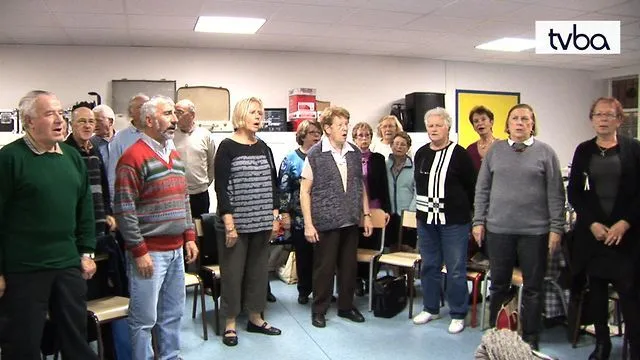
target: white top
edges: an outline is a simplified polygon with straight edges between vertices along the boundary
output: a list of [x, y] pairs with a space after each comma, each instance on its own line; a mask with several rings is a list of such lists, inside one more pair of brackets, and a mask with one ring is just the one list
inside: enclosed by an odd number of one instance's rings
[[154, 150], [154, 152], [164, 160], [168, 164], [170, 160], [170, 155], [173, 148], [170, 146], [170, 142], [168, 141], [163, 145], [154, 139], [147, 135], [141, 132], [141, 139]]
[[192, 195], [201, 193], [207, 191], [214, 179], [214, 158], [216, 149], [213, 137], [209, 130], [195, 126], [191, 133], [186, 133], [178, 129], [175, 133], [174, 140], [175, 146], [186, 166], [186, 177], [188, 193]]
[[[332, 146], [327, 137], [323, 137], [320, 144], [322, 152], [330, 152], [339, 170], [342, 181], [344, 191], [346, 192], [347, 186], [347, 167], [346, 154], [351, 151], [355, 151], [354, 145], [350, 144], [349, 142], [345, 142], [340, 152], [339, 152]], [[301, 173], [301, 177], [306, 179], [313, 180], [313, 174], [312, 169], [309, 163], [308, 157], [306, 157], [304, 163], [303, 168]]]
[[372, 152], [378, 153], [383, 155], [386, 161], [389, 157], [392, 152], [391, 145], [389, 144], [384, 144], [381, 139], [376, 139], [378, 140], [373, 141], [368, 149]]

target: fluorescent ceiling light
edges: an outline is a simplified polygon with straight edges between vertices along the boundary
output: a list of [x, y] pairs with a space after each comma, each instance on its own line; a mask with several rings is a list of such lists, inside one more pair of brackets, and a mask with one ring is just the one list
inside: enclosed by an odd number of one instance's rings
[[531, 39], [513, 38], [505, 38], [507, 37], [481, 44], [476, 46], [477, 49], [488, 50], [500, 51], [513, 52], [518, 52], [534, 48], [536, 47], [536, 41]]
[[199, 32], [229, 33], [234, 34], [255, 34], [261, 27], [265, 23], [266, 19], [255, 18], [233, 17], [211, 16], [199, 16], [194, 31]]

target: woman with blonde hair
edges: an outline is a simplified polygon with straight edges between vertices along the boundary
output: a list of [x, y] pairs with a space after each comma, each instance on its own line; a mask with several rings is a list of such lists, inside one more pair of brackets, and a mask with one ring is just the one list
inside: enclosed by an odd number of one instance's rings
[[279, 202], [277, 197], [276, 170], [271, 149], [255, 135], [262, 125], [264, 110], [262, 101], [254, 97], [240, 100], [235, 106], [232, 119], [234, 130], [233, 135], [221, 142], [215, 157], [215, 187], [218, 205], [218, 214], [224, 224], [224, 241], [218, 241], [221, 271], [224, 275], [221, 281], [221, 310], [226, 317], [226, 322], [223, 343], [228, 346], [235, 346], [238, 342], [236, 326], [236, 319], [243, 307], [248, 313], [247, 331], [269, 335], [280, 335], [281, 331], [267, 323], [261, 316], [266, 304], [268, 279], [268, 251], [269, 241], [279, 227]]
[[376, 132], [378, 139], [371, 144], [370, 151], [384, 155], [385, 162], [392, 152], [391, 146], [394, 138], [397, 133], [403, 131], [402, 125], [395, 115], [386, 115], [379, 120], [376, 130]]

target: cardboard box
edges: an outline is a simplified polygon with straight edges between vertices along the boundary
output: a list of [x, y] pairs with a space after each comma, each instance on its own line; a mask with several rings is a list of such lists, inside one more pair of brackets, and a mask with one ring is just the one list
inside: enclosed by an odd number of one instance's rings
[[330, 101], [326, 101], [316, 100], [316, 110], [317, 112], [321, 112], [330, 107], [331, 105]]
[[[311, 88], [297, 88], [289, 90], [289, 110], [288, 108], [290, 114], [302, 112], [316, 112], [316, 90]], [[295, 117], [300, 118], [300, 115]]]

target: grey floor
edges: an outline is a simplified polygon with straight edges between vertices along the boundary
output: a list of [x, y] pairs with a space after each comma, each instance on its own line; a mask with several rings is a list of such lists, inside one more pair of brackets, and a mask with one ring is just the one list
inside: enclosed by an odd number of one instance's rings
[[[191, 316], [192, 295], [189, 291], [182, 326], [182, 355], [185, 360], [212, 359], [316, 360], [409, 359], [447, 360], [456, 359], [471, 359], [482, 335], [478, 328], [466, 328], [461, 334], [453, 335], [446, 333], [449, 322], [447, 317], [419, 326], [414, 325], [408, 318], [407, 309], [392, 319], [377, 318], [367, 311], [367, 297], [356, 298], [356, 304], [366, 318], [366, 323], [357, 324], [338, 317], [333, 307], [327, 315], [327, 327], [323, 329], [312, 327], [310, 317], [310, 305], [298, 305], [296, 287], [274, 279], [271, 283], [272, 290], [277, 298], [277, 303], [269, 303], [264, 316], [269, 322], [283, 331], [282, 335], [273, 337], [245, 332], [247, 318], [242, 316], [238, 320], [239, 345], [231, 348], [222, 344], [220, 337], [215, 336], [213, 324], [214, 315], [212, 297], [207, 297], [207, 317], [209, 321], [209, 341], [203, 341], [200, 312], [194, 321]], [[543, 332], [540, 346], [542, 351], [563, 360], [587, 358], [592, 349], [593, 337], [583, 336], [577, 348], [573, 349], [566, 339], [564, 326], [557, 326]], [[621, 340], [614, 337], [614, 349], [611, 359], [621, 359]], [[417, 297], [414, 306], [415, 311], [421, 310], [421, 298]], [[446, 305], [440, 314], [446, 315]]]

